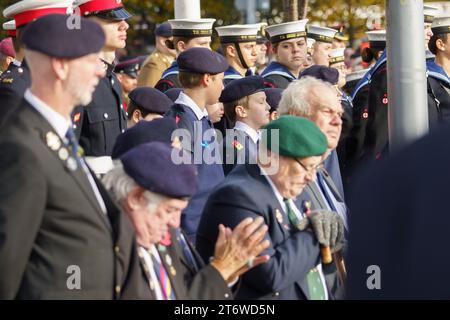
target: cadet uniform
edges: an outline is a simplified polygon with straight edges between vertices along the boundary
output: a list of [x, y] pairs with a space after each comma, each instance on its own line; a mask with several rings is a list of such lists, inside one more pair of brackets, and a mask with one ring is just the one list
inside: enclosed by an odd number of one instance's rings
[[[305, 26], [308, 20], [308, 19], [301, 20], [269, 26], [265, 29], [270, 38], [272, 45], [274, 45], [283, 41], [298, 38], [305, 38], [306, 42], [306, 35]], [[297, 79], [286, 67], [278, 62], [272, 61], [265, 69], [261, 75], [265, 80], [265, 87], [285, 89], [289, 84], [291, 82]]]
[[[138, 87], [147, 86], [154, 87], [158, 81], [162, 76], [163, 72], [170, 67], [171, 63], [174, 61], [174, 57], [163, 53], [156, 49], [146, 58], [142, 66], [141, 71], [138, 78]], [[168, 22], [164, 22], [156, 27], [155, 32], [156, 37], [161, 37], [168, 38], [172, 37], [172, 30], [170, 25]]]
[[[172, 33], [174, 37], [194, 38], [199, 37], [211, 37], [212, 33], [212, 26], [216, 20], [214, 19], [173, 19], [168, 21], [172, 28]], [[155, 86], [155, 88], [163, 92], [164, 92], [172, 88], [180, 88], [181, 85], [178, 79], [178, 75], [179, 69], [177, 61], [175, 60], [168, 69], [165, 70], [161, 78]]]
[[[0, 77], [0, 128], [5, 121], [7, 117], [12, 114], [23, 98], [25, 91], [31, 84], [31, 76], [26, 62], [14, 61], [4, 73]], [[67, 0], [54, 1], [50, 0], [22, 0], [6, 8], [3, 13], [5, 18], [14, 18], [14, 23], [11, 21], [3, 26], [12, 32], [18, 29], [15, 28], [22, 28], [30, 22], [44, 15], [53, 13], [66, 14], [73, 1]]]
[[[256, 164], [256, 159], [258, 150], [257, 146], [260, 138], [258, 129], [258, 131], [241, 121], [236, 121], [232, 136], [227, 135], [225, 139], [222, 143], [224, 173], [227, 175], [238, 164], [243, 164], [247, 163]], [[231, 82], [222, 92], [219, 101], [223, 103], [230, 103], [264, 90], [264, 79], [259, 76], [252, 76], [240, 79]]]
[[[86, 106], [79, 106], [75, 108], [72, 114], [73, 127], [86, 156], [87, 161], [96, 174], [104, 174], [112, 167], [111, 154], [117, 136], [127, 128], [127, 116], [122, 101], [122, 92], [119, 81], [113, 72], [115, 66], [104, 61], [106, 71], [106, 76], [100, 79], [99, 83], [93, 95], [91, 103]], [[122, 3], [114, 0], [103, 1], [103, 0], [82, 0], [77, 4], [82, 16], [89, 17], [93, 16], [112, 21], [120, 21], [132, 17], [123, 7]]]
[[[389, 139], [388, 134], [388, 103], [387, 80], [387, 65], [386, 61], [379, 63], [377, 61], [378, 68], [372, 74], [369, 90], [369, 112], [364, 145], [364, 158], [371, 160], [377, 160], [384, 156], [388, 156], [388, 143]], [[424, 23], [429, 24], [429, 11], [424, 9]]]
[[[1, 186], [0, 199], [0, 233], [2, 240], [0, 246], [0, 299], [107, 299], [118, 298], [127, 272], [132, 235], [131, 229], [127, 229], [120, 217], [120, 212], [100, 182], [96, 180], [77, 152], [77, 144], [70, 126], [70, 121], [27, 90], [24, 98], [4, 127], [0, 143], [3, 152], [0, 161]], [[82, 18], [78, 29], [70, 30], [66, 28], [67, 16], [60, 14], [52, 14], [38, 19], [27, 27], [21, 36], [25, 47], [48, 56], [71, 60], [99, 52], [105, 41], [105, 36], [99, 24]], [[78, 271], [79, 281], [68, 281], [70, 275], [77, 277]], [[56, 40], [61, 46], [51, 46]], [[86, 43], [79, 43], [82, 38]]]
[[[438, 123], [450, 123], [450, 77], [442, 67], [433, 61], [427, 61], [428, 89], [428, 97], [429, 117], [430, 127], [434, 127]], [[450, 34], [450, 16], [443, 17], [437, 17], [433, 23], [432, 30], [434, 35], [441, 34]], [[441, 55], [438, 51], [436, 55], [441, 56]], [[443, 57], [443, 59], [450, 60], [447, 58]]]
[[[248, 75], [253, 74], [248, 63], [244, 58], [240, 47], [240, 43], [256, 42], [258, 33], [260, 29], [260, 25], [233, 25], [218, 27], [216, 29], [220, 38], [221, 44], [233, 44], [236, 49], [237, 54], [239, 62], [235, 61], [232, 57], [227, 57], [226, 53], [224, 53], [230, 66], [225, 72], [224, 79], [224, 85], [228, 84], [232, 81], [237, 79], [241, 79]], [[232, 67], [232, 63], [239, 63], [243, 68], [247, 70], [246, 74], [242, 74]]]
[[[296, 228], [296, 219], [303, 219], [304, 213], [295, 206], [292, 200], [283, 198], [269, 176], [265, 175], [258, 164], [246, 164], [238, 166], [227, 176], [225, 180], [210, 196], [204, 210], [198, 232], [197, 249], [204, 259], [208, 259], [214, 253], [214, 241], [217, 237], [217, 226], [221, 224], [233, 228], [244, 219], [249, 217], [254, 218], [263, 217], [265, 223], [268, 227], [267, 238], [270, 242], [270, 247], [263, 253], [272, 256], [270, 260], [254, 269], [250, 270], [242, 276], [242, 282], [236, 295], [236, 299], [324, 299], [333, 298], [333, 293], [328, 290], [325, 284], [324, 275], [328, 273], [330, 267], [320, 264], [319, 247], [313, 234], [309, 232], [303, 232]], [[304, 158], [321, 155], [326, 151], [327, 145], [326, 138], [317, 126], [307, 119], [293, 116], [283, 116], [264, 127], [269, 131], [273, 129], [279, 129], [279, 153], [283, 156], [293, 158]], [[262, 142], [270, 150], [270, 137]]]
[[[224, 179], [224, 175], [222, 167], [220, 163], [220, 154], [214, 154], [217, 149], [216, 136], [203, 140], [203, 134], [208, 130], [213, 128], [208, 116], [206, 109], [202, 109], [190, 97], [183, 92], [181, 92], [178, 98], [168, 112], [166, 116], [175, 118], [179, 128], [185, 129], [189, 131], [191, 140], [191, 144], [183, 143], [183, 148], [187, 150], [194, 160], [194, 153], [209, 154], [217, 161], [212, 164], [206, 164], [204, 159], [197, 165], [199, 178], [199, 186], [198, 190], [189, 201], [189, 204], [183, 212], [182, 219], [182, 227], [186, 233], [190, 241], [194, 242], [198, 225], [204, 205], [212, 189]], [[223, 72], [228, 68], [228, 64], [223, 56], [206, 48], [190, 48], [180, 54], [177, 60], [181, 70], [194, 73], [203, 74], [219, 74]], [[206, 153], [205, 149], [212, 150]], [[201, 133], [201, 137], [197, 136]]]

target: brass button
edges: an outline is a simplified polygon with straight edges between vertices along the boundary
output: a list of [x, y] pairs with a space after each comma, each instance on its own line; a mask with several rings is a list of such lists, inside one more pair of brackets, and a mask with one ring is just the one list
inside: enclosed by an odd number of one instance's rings
[[116, 286], [115, 289], [116, 294], [120, 294], [121, 290], [121, 287], [120, 286]]
[[106, 113], [104, 113], [104, 118], [107, 119], [108, 119], [109, 115]]
[[281, 294], [278, 292], [274, 292], [273, 295], [275, 297], [277, 297]]
[[115, 246], [114, 249], [115, 253], [117, 253], [117, 255], [120, 251], [120, 250], [119, 246]]
[[227, 293], [223, 296], [227, 299], [229, 298], [229, 294]]

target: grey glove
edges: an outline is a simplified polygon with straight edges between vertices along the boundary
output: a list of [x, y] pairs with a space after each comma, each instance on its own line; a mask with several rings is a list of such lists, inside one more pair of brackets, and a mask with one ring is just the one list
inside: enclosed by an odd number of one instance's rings
[[301, 220], [299, 224], [299, 229], [304, 230], [310, 227], [313, 231], [319, 243], [323, 246], [329, 246], [332, 253], [336, 252], [342, 249], [344, 242], [344, 225], [342, 220], [340, 216], [336, 213], [331, 211], [325, 210], [314, 210], [308, 217]]

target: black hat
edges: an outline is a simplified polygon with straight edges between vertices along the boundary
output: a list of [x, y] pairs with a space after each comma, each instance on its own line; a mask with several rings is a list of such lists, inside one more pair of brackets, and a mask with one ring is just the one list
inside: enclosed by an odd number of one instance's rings
[[182, 52], [178, 57], [177, 60], [180, 72], [187, 72], [203, 74], [218, 74], [226, 71], [229, 66], [227, 60], [221, 55], [209, 49], [201, 47], [194, 47]]
[[124, 8], [121, 0], [77, 0], [76, 4], [80, 10], [81, 15], [85, 17], [94, 16], [109, 20], [117, 21], [129, 19], [133, 16]]
[[182, 88], [172, 88], [168, 90], [163, 93], [172, 101], [175, 102], [178, 98], [180, 94], [183, 90]]
[[320, 65], [314, 65], [302, 71], [299, 77], [300, 78], [307, 76], [310, 76], [324, 81], [329, 83], [333, 85], [337, 85], [339, 78], [339, 72], [337, 69], [324, 66]]
[[124, 170], [138, 185], [147, 190], [173, 198], [183, 198], [192, 196], [196, 192], [198, 183], [198, 176], [195, 164], [175, 164], [172, 158], [172, 153], [177, 151], [168, 144], [160, 142], [152, 142], [139, 145], [124, 154], [120, 157]]
[[67, 27], [67, 16], [59, 14], [51, 14], [42, 17], [27, 25], [21, 37], [21, 40], [27, 49], [36, 51], [46, 55], [59, 58], [72, 59], [78, 58], [90, 54], [99, 52], [102, 48], [105, 42], [105, 35], [101, 26], [97, 23], [81, 17], [80, 20], [80, 27], [71, 29]]
[[266, 88], [265, 90], [267, 103], [270, 105], [270, 112], [273, 112], [277, 110], [282, 95], [283, 89], [279, 88]]
[[112, 158], [114, 159], [118, 158], [129, 150], [141, 144], [156, 141], [162, 142], [170, 144], [172, 132], [177, 129], [177, 125], [175, 119], [170, 117], [166, 117], [148, 121], [143, 120], [139, 122], [134, 126], [121, 133], [117, 138], [112, 153]]
[[165, 94], [158, 90], [154, 88], [150, 87], [138, 87], [130, 92], [128, 96], [131, 102], [140, 108], [149, 112], [150, 113], [165, 114], [173, 103]]
[[129, 76], [136, 79], [138, 76], [138, 72], [140, 68], [140, 62], [139, 58], [135, 57], [131, 58], [127, 58], [121, 59], [119, 63], [116, 65], [114, 71], [117, 73], [130, 75]]
[[166, 37], [170, 37], [173, 35], [172, 30], [172, 28], [169, 22], [165, 22], [160, 24], [155, 28], [155, 35], [157, 36]]
[[227, 85], [223, 90], [219, 99], [220, 102], [225, 103], [236, 101], [242, 98], [253, 94], [260, 91], [264, 91], [264, 78], [260, 76], [250, 76], [234, 80]]

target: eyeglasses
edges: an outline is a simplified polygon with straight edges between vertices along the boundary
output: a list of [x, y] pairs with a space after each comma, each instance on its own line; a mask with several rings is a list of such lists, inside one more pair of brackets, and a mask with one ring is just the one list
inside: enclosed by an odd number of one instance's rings
[[294, 159], [295, 161], [300, 164], [303, 169], [308, 173], [313, 174], [311, 173], [315, 173], [319, 170], [323, 168], [323, 162], [319, 164], [316, 166], [310, 167], [309, 169], [304, 165], [303, 165], [299, 159], [295, 158]]

